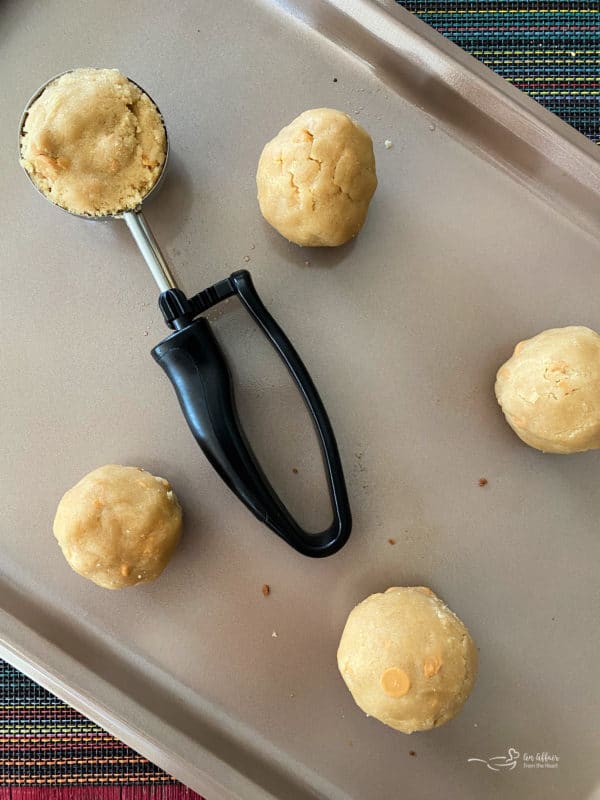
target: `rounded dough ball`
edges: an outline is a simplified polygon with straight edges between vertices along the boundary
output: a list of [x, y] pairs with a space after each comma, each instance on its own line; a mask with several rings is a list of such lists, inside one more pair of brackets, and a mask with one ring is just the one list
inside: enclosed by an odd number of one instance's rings
[[473, 686], [477, 669], [477, 650], [464, 624], [430, 589], [423, 587], [392, 587], [384, 593], [373, 594], [360, 603], [351, 611], [342, 635], [337, 655], [338, 668], [357, 705], [368, 715], [399, 731], [409, 734], [418, 730], [427, 730], [445, 723], [456, 715], [466, 700]]
[[264, 218], [283, 236], [296, 244], [306, 246], [338, 246], [356, 236], [366, 219], [369, 203], [377, 185], [372, 140], [366, 131], [343, 112], [327, 108], [307, 110], [279, 132], [275, 138], [266, 144], [260, 157], [257, 174], [258, 201]]
[[54, 534], [69, 564], [73, 570], [104, 588], [117, 589], [151, 581], [157, 578], [167, 565], [180, 538], [182, 519], [181, 507], [168, 481], [154, 476], [140, 468], [115, 465], [107, 465], [90, 472], [63, 496], [58, 506], [54, 522]]
[[508, 423], [525, 443], [544, 452], [565, 454], [579, 452], [600, 447], [600, 335], [585, 327], [571, 326], [547, 330], [516, 345], [513, 355], [498, 371], [495, 387], [496, 396]]

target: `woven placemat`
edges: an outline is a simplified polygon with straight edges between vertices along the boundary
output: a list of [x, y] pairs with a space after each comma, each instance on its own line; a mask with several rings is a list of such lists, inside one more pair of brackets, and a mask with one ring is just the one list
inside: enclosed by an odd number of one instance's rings
[[[485, 2], [466, 0], [435, 2], [416, 0], [403, 5], [594, 141], [600, 144], [600, 10], [596, 2], [506, 0], [502, 2]], [[198, 798], [194, 793], [168, 785], [175, 783], [169, 776], [6, 664], [0, 662], [0, 786], [14, 787], [0, 791], [0, 800], [35, 800], [29, 790], [15, 787], [101, 785], [110, 787], [89, 795], [90, 800], [137, 800], [143, 797], [158, 800], [180, 800]], [[134, 785], [149, 787], [140, 793]], [[55, 798], [74, 797], [61, 792]]]
[[100, 784], [169, 783], [172, 779], [159, 769], [4, 662], [0, 661], [0, 784], [35, 785], [50, 783], [57, 785], [88, 783]]
[[548, 0], [544, 2], [525, 0], [505, 0], [501, 2], [484, 2], [480, 0], [454, 0], [434, 3], [429, 0], [409, 0], [402, 4], [436, 29], [595, 142], [600, 144], [600, 4], [595, 0], [589, 2]]

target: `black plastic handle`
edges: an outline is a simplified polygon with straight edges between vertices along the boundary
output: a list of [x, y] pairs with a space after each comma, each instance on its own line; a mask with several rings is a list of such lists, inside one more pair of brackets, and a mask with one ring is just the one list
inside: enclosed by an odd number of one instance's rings
[[[353, 524], [341, 462], [334, 434], [325, 409], [310, 375], [290, 341], [263, 304], [253, 285], [250, 274], [246, 270], [233, 273], [227, 281], [223, 281], [188, 300], [178, 289], [161, 294], [161, 307], [166, 318], [165, 308], [180, 308], [183, 299], [187, 315], [176, 319], [176, 331], [152, 350], [152, 354], [171, 380], [188, 424], [198, 443], [213, 466], [232, 490], [256, 517], [302, 554], [314, 557], [323, 557], [337, 552], [348, 539]], [[231, 375], [224, 354], [206, 319], [192, 317], [224, 298], [235, 294], [280, 355], [302, 395], [317, 431], [323, 457], [333, 511], [333, 521], [329, 528], [319, 533], [308, 533], [301, 528], [278, 497], [254, 456], [242, 429], [235, 404]]]

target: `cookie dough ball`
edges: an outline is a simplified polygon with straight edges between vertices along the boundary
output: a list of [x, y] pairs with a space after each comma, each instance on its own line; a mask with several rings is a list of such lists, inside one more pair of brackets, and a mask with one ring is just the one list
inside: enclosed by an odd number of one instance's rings
[[495, 387], [496, 397], [510, 426], [525, 443], [544, 452], [568, 454], [600, 447], [600, 335], [585, 327], [570, 326], [547, 330], [516, 345], [513, 355], [498, 371]]
[[357, 705], [368, 715], [395, 729], [408, 734], [442, 725], [458, 714], [473, 686], [477, 669], [477, 650], [465, 626], [430, 589], [423, 587], [392, 587], [385, 592], [371, 595], [351, 610], [342, 635], [337, 655], [339, 670]]
[[156, 182], [161, 173], [166, 155], [166, 134], [160, 113], [147, 95], [115, 69], [75, 69], [52, 81], [32, 105], [25, 120], [21, 140], [21, 163], [42, 193], [55, 203], [74, 213], [93, 216], [111, 214], [137, 207]]
[[343, 244], [358, 234], [366, 218], [369, 203], [377, 185], [372, 141], [367, 132], [343, 112], [327, 108], [304, 111], [265, 146], [259, 161], [257, 176], [258, 201], [264, 218], [283, 236], [296, 244], [306, 246], [335, 246]]
[[140, 468], [115, 465], [107, 465], [92, 471], [64, 495], [59, 503], [54, 522], [54, 534], [69, 564], [74, 571], [105, 588], [118, 589], [154, 580], [160, 575], [168, 563], [180, 538], [182, 519], [181, 507], [168, 481], [154, 476]]

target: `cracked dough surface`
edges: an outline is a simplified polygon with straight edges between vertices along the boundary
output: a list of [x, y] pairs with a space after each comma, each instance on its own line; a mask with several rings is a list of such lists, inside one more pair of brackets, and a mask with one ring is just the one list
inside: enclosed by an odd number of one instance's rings
[[58, 506], [54, 522], [54, 534], [67, 561], [74, 571], [105, 588], [117, 589], [151, 581], [158, 577], [167, 565], [180, 538], [182, 519], [181, 507], [168, 481], [136, 467], [106, 465], [89, 473], [63, 496]]
[[75, 213], [96, 216], [116, 213], [137, 207], [156, 182], [161, 173], [166, 151], [166, 136], [161, 116], [151, 100], [116, 69], [76, 69], [61, 76], [47, 86], [41, 95], [32, 105], [26, 118], [21, 139], [21, 163], [41, 191], [53, 202]]
[[327, 108], [307, 110], [281, 130], [276, 137], [266, 144], [260, 157], [256, 179], [260, 209], [264, 217], [282, 236], [299, 245], [308, 246], [334, 246], [341, 245], [357, 235], [366, 219], [368, 206], [377, 185], [372, 140], [368, 133], [343, 112]]
[[588, 328], [580, 326], [568, 326], [544, 331], [530, 339], [517, 343], [512, 357], [498, 370], [495, 387], [496, 396], [508, 423], [525, 443], [544, 452], [565, 454], [579, 452], [600, 447], [600, 336]]
[[407, 734], [440, 726], [458, 713], [471, 691], [477, 673], [477, 650], [464, 624], [431, 590], [425, 587], [392, 587], [385, 592], [369, 596], [352, 610], [345, 625], [337, 654], [338, 668], [357, 705], [368, 715], [395, 729]]

